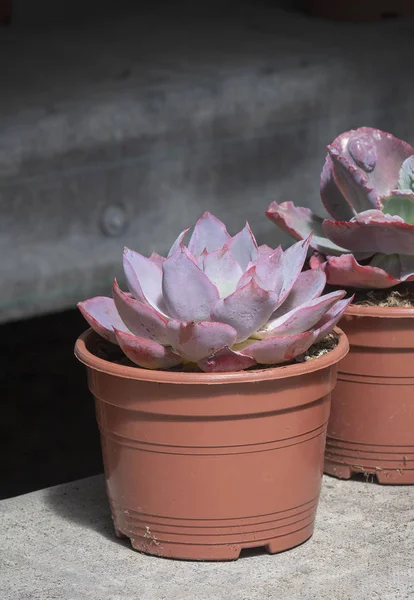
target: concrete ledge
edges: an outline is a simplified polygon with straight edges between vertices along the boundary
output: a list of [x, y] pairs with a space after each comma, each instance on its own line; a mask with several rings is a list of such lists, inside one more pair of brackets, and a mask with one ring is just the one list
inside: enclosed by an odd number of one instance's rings
[[180, 562], [145, 556], [132, 550], [127, 541], [117, 540], [114, 536], [102, 477], [94, 477], [0, 502], [0, 532], [2, 541], [0, 559], [0, 596], [6, 600], [227, 600], [279, 600], [411, 600], [414, 596], [414, 487], [384, 487], [357, 481], [344, 482], [325, 477], [315, 534], [312, 539], [300, 547], [282, 554], [271, 556], [253, 551], [233, 563], [206, 563]]

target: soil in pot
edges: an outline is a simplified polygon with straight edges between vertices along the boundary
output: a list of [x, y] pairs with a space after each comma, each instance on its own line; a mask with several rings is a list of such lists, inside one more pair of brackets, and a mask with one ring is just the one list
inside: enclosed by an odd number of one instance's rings
[[329, 421], [324, 470], [331, 475], [346, 479], [357, 473], [365, 473], [368, 479], [373, 475], [381, 484], [414, 484], [414, 298], [412, 290], [402, 289], [387, 293], [378, 291], [365, 298], [357, 297], [359, 304], [350, 305], [341, 321], [341, 326], [349, 338], [350, 352], [339, 364], [338, 383], [332, 395], [331, 417]]
[[198, 560], [229, 560], [238, 558], [242, 549], [263, 546], [272, 554], [305, 542], [312, 534], [320, 490], [331, 392], [336, 380], [337, 363], [349, 351], [346, 336], [338, 330], [338, 343], [331, 351], [301, 363], [280, 367], [219, 374], [191, 372], [151, 371], [102, 358], [102, 341], [90, 329], [76, 343], [76, 355], [88, 368], [89, 387], [95, 397], [97, 418], [100, 429], [108, 494], [117, 535], [129, 537], [133, 547], [143, 552], [164, 557]]

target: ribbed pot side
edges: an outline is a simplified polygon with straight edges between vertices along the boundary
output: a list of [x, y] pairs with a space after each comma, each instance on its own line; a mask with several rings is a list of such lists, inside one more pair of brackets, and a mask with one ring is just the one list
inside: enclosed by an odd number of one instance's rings
[[358, 472], [375, 475], [381, 484], [414, 484], [414, 308], [387, 308], [350, 305], [340, 323], [348, 337], [351, 351], [339, 364], [338, 382], [332, 397], [332, 407], [328, 430], [324, 470], [328, 474], [347, 479]]
[[127, 536], [136, 550], [164, 557], [198, 560], [236, 560], [242, 548], [265, 546], [270, 553], [280, 552], [306, 541], [312, 534], [320, 490], [331, 392], [336, 382], [337, 362], [349, 351], [346, 337], [340, 330], [340, 344], [326, 355], [308, 362], [279, 368], [215, 374], [150, 371], [138, 368], [121, 366], [96, 357], [92, 352], [97, 336], [90, 329], [77, 340], [76, 355], [88, 368], [89, 387], [95, 399], [98, 424], [100, 429], [108, 496], [117, 535]]

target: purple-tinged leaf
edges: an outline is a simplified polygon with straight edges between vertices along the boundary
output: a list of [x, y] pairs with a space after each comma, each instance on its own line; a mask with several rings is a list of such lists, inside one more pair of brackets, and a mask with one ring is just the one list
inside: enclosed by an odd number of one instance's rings
[[258, 364], [279, 364], [293, 360], [297, 356], [304, 353], [314, 342], [316, 335], [312, 332], [306, 332], [294, 335], [277, 336], [255, 342], [243, 350], [242, 354], [249, 356], [255, 359]]
[[[328, 213], [332, 216], [334, 220], [347, 221], [351, 219], [355, 213], [351, 206], [341, 192], [337, 184], [334, 176], [332, 160], [328, 154], [326, 157], [325, 163], [321, 173], [320, 186], [320, 192], [322, 201]], [[321, 223], [319, 225], [321, 228]]]
[[300, 273], [291, 290], [287, 298], [279, 308], [272, 314], [272, 319], [278, 318], [312, 300], [318, 298], [322, 293], [326, 284], [326, 276], [322, 270], [308, 270]]
[[323, 224], [323, 228], [326, 234], [332, 241], [345, 247], [352, 252], [361, 252], [373, 254], [379, 252], [386, 254], [392, 254], [397, 253], [408, 254], [412, 253], [414, 246], [414, 225], [406, 224], [399, 217], [386, 215], [378, 211], [367, 211], [358, 215], [352, 222], [337, 222], [325, 220]]
[[258, 246], [257, 251], [257, 257], [254, 262], [256, 262], [261, 259], [269, 256], [278, 248], [274, 249], [265, 244], [264, 243], [263, 245]]
[[353, 294], [350, 298], [345, 298], [337, 302], [322, 318], [316, 325], [313, 330], [316, 337], [313, 343], [316, 343], [320, 341], [328, 335], [338, 323], [346, 309], [352, 302], [354, 298]]
[[86, 320], [96, 333], [105, 339], [115, 344], [117, 343], [115, 337], [114, 328], [127, 332], [129, 331], [126, 326], [122, 321], [115, 306], [113, 299], [108, 297], [95, 297], [82, 302], [79, 302], [77, 306]]
[[334, 147], [328, 146], [333, 164], [333, 172], [335, 180], [340, 191], [354, 211], [354, 214], [371, 209], [379, 209], [379, 203], [377, 191], [368, 185], [368, 178], [359, 168], [353, 165], [347, 157], [337, 153]]
[[204, 257], [203, 268], [204, 272], [207, 276], [216, 286], [221, 297], [226, 297], [235, 291], [238, 283], [243, 273], [241, 267], [233, 257], [226, 245], [208, 254]]
[[258, 247], [254, 236], [247, 222], [245, 227], [237, 234], [228, 241], [227, 245], [231, 253], [240, 266], [243, 272], [247, 269], [249, 263], [255, 261], [258, 255]]
[[286, 299], [290, 293], [302, 269], [307, 256], [311, 238], [310, 235], [307, 239], [296, 243], [289, 247], [283, 254], [283, 285], [279, 295], [278, 306], [280, 306]]
[[377, 267], [360, 265], [352, 254], [346, 254], [339, 257], [328, 257], [324, 269], [327, 279], [328, 284], [349, 288], [364, 289], [383, 289], [392, 287], [399, 283], [399, 280], [395, 278], [382, 269]]
[[237, 341], [242, 342], [265, 324], [274, 310], [279, 296], [273, 292], [269, 292], [263, 289], [253, 280], [252, 281], [226, 298], [220, 299], [212, 312], [211, 319], [222, 322], [232, 326], [237, 332]]
[[206, 321], [198, 322], [191, 321], [187, 322], [173, 320], [168, 323], [168, 343], [186, 360], [193, 362], [197, 362], [210, 356], [225, 347], [232, 346], [236, 340], [237, 334], [236, 330], [232, 327], [223, 323]]
[[325, 272], [325, 268], [327, 257], [324, 255], [317, 252], [314, 252], [311, 256], [309, 260], [309, 264], [312, 270], [313, 269], [319, 269]]
[[184, 238], [190, 229], [191, 228], [186, 229], [180, 233], [172, 245], [168, 253], [167, 257], [171, 257], [174, 253], [178, 251], [183, 243]]
[[166, 259], [166, 258], [162, 256], [155, 252], [154, 252], [150, 255], [149, 260], [150, 260], [156, 264], [161, 268]]
[[273, 254], [257, 260], [254, 267], [253, 278], [260, 287], [265, 290], [274, 292], [279, 296], [284, 286], [285, 274], [285, 259], [283, 251], [280, 246], [271, 253]]
[[155, 340], [160, 343], [167, 344], [167, 332], [166, 327], [167, 323], [167, 319], [162, 316], [152, 307], [137, 300], [123, 292], [115, 279], [113, 286], [113, 297], [117, 311], [127, 327], [134, 335], [145, 338]]
[[323, 316], [336, 302], [344, 297], [347, 292], [339, 290], [307, 302], [287, 313], [279, 317], [273, 318], [259, 331], [253, 337], [260, 339], [270, 338], [276, 335], [282, 336], [298, 334], [313, 328]]
[[182, 363], [182, 358], [171, 350], [156, 342], [145, 338], [138, 337], [130, 333], [126, 333], [115, 329], [116, 340], [124, 353], [132, 362], [143, 368], [152, 369], [169, 369]]
[[162, 270], [156, 262], [132, 250], [125, 248], [123, 258], [123, 266], [129, 289], [135, 298], [141, 302], [149, 304], [160, 313], [166, 316], [166, 310], [162, 295]]
[[202, 253], [205, 248], [209, 252], [211, 252], [222, 247], [230, 238], [225, 226], [220, 220], [208, 212], [205, 212], [196, 223], [194, 230], [189, 242], [188, 247], [189, 251], [196, 257]]
[[180, 250], [167, 259], [163, 265], [162, 291], [168, 312], [173, 318], [184, 321], [202, 321], [209, 320], [212, 311], [219, 297], [218, 289], [195, 263], [193, 258], [186, 247], [182, 246]]
[[323, 253], [334, 254], [341, 254], [347, 250], [338, 246], [328, 239], [322, 229], [323, 219], [313, 214], [310, 209], [303, 207], [297, 207], [291, 202], [284, 202], [280, 204], [272, 202], [267, 209], [266, 214], [271, 221], [298, 240], [303, 240], [308, 239], [311, 234], [310, 247]]
[[400, 170], [403, 163], [408, 157], [414, 154], [414, 148], [405, 142], [396, 138], [390, 134], [379, 130], [367, 127], [357, 129], [346, 132], [337, 137], [328, 148], [329, 153], [333, 161], [335, 178], [342, 193], [357, 212], [379, 207], [378, 198], [384, 195], [388, 195], [393, 189], [397, 188]]
[[371, 173], [374, 169], [378, 159], [375, 145], [373, 140], [367, 133], [351, 137], [348, 143], [348, 151], [355, 164], [367, 173]]
[[246, 369], [256, 365], [256, 361], [250, 357], [234, 351], [229, 348], [225, 348], [220, 350], [214, 354], [198, 362], [199, 368], [205, 372], [233, 372]]
[[204, 263], [205, 259], [208, 255], [209, 254], [207, 250], [205, 248], [202, 253], [198, 255], [196, 259], [195, 260], [196, 264], [200, 267], [201, 270], [204, 270]]

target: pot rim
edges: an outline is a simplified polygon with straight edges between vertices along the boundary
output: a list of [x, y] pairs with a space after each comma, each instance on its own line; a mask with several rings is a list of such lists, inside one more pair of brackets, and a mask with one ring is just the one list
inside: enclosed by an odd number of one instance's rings
[[349, 344], [346, 334], [337, 327], [333, 330], [339, 335], [339, 341], [337, 346], [325, 355], [304, 363], [245, 371], [212, 373], [194, 373], [170, 371], [153, 370], [116, 364], [98, 357], [88, 350], [87, 341], [93, 335], [98, 335], [90, 328], [80, 335], [76, 342], [74, 352], [77, 359], [91, 369], [122, 378], [158, 383], [181, 384], [225, 384], [255, 382], [277, 379], [284, 379], [303, 375], [330, 367], [341, 360], [349, 352]]
[[345, 310], [344, 316], [374, 317], [377, 318], [390, 318], [394, 319], [401, 318], [414, 318], [414, 308], [404, 307], [392, 307], [370, 306], [351, 304]]

